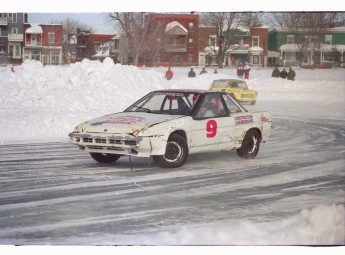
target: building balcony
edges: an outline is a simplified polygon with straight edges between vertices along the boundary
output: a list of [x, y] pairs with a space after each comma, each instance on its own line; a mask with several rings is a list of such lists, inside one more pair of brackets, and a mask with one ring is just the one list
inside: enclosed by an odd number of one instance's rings
[[185, 43], [181, 43], [183, 44], [167, 44], [164, 49], [165, 49], [165, 52], [174, 52], [178, 53], [187, 52], [187, 44]]
[[24, 38], [23, 34], [8, 34], [8, 41], [15, 42], [23, 42], [23, 38]]
[[6, 17], [1, 17], [0, 20], [0, 26], [7, 26], [8, 24], [8, 18]]
[[27, 42], [29, 41], [25, 42], [25, 47], [32, 47], [30, 48], [34, 47], [32, 48], [39, 47], [41, 48], [43, 45], [42, 46], [42, 42]]

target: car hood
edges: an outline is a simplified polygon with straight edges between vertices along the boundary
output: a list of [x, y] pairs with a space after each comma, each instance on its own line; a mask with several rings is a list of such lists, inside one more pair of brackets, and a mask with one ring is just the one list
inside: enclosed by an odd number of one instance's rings
[[135, 134], [153, 125], [175, 119], [184, 117], [180, 115], [168, 115], [148, 113], [138, 112], [121, 112], [104, 116], [90, 120], [81, 124], [76, 127], [76, 132], [93, 133], [102, 133]]

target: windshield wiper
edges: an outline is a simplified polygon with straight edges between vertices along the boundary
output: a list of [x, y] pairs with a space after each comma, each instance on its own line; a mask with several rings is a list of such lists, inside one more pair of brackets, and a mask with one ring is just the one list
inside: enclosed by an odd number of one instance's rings
[[140, 110], [145, 111], [143, 112], [151, 113], [151, 110], [147, 108], [135, 105], [134, 106], [136, 107]]

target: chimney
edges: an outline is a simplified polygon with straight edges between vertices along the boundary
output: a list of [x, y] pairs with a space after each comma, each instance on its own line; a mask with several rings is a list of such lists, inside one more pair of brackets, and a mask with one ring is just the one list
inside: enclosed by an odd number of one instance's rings
[[28, 23], [28, 14], [26, 13], [24, 13], [24, 23]]

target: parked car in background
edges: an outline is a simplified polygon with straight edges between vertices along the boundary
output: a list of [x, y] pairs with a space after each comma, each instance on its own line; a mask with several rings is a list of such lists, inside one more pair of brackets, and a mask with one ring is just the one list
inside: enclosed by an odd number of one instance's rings
[[251, 103], [253, 106], [256, 102], [257, 98], [257, 94], [258, 94], [256, 90], [249, 89], [245, 81], [241, 79], [218, 79], [213, 81], [209, 89], [215, 91], [223, 91], [228, 93], [240, 102]]
[[101, 163], [111, 163], [117, 160], [123, 155], [142, 157], [152, 157], [159, 166], [166, 168], [172, 168], [179, 167], [185, 163], [189, 154], [216, 151], [229, 151], [235, 149], [240, 157], [250, 159], [257, 156], [261, 142], [265, 142], [272, 130], [272, 120], [269, 114], [265, 112], [249, 112], [238, 102], [227, 93], [204, 90], [158, 90], [148, 94], [130, 106], [126, 110], [87, 121], [76, 126], [73, 132], [69, 134], [70, 141], [81, 149], [91, 154], [92, 158]]

